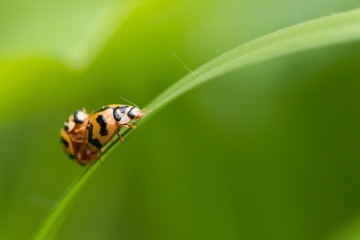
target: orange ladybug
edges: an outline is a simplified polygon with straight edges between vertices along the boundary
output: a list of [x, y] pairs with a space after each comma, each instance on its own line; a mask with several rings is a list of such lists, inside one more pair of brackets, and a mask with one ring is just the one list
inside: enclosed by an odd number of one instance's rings
[[64, 124], [60, 134], [61, 138], [61, 142], [64, 150], [69, 157], [74, 160], [81, 165], [90, 164], [93, 159], [96, 159], [97, 154], [92, 152], [87, 146], [87, 140], [86, 136], [88, 123], [90, 115], [86, 113], [85, 109], [81, 110], [75, 111]]
[[[88, 140], [88, 147], [91, 151], [95, 153], [100, 152], [100, 161], [102, 161], [101, 155], [102, 155], [101, 149], [117, 134], [122, 142], [124, 141], [119, 134], [120, 127], [135, 128], [134, 124], [136, 120], [141, 118], [145, 115], [138, 107], [128, 106], [129, 105], [112, 104], [104, 107], [90, 116], [87, 134]], [[130, 120], [132, 122], [129, 124]]]
[[144, 116], [144, 112], [137, 107], [117, 104], [113, 104], [104, 107], [95, 113], [87, 114], [85, 109], [75, 111], [65, 123], [60, 133], [62, 145], [65, 151], [70, 158], [75, 160], [78, 164], [83, 165], [87, 164], [92, 165], [92, 161], [96, 159], [100, 152], [100, 160], [102, 163], [102, 153], [101, 149], [117, 134], [122, 142], [124, 141], [119, 134], [120, 127], [135, 128], [134, 124], [136, 120], [141, 118]]

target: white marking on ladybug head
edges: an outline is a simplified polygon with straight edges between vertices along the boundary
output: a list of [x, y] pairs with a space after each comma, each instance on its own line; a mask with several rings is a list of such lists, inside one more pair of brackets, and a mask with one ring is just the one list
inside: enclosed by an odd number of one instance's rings
[[70, 122], [66, 122], [65, 124], [68, 128], [68, 130], [66, 131], [70, 132], [74, 129], [75, 125], [75, 122], [71, 121]]
[[123, 115], [120, 120], [120, 121], [117, 122], [120, 124], [126, 124], [131, 120], [127, 115]]
[[87, 114], [82, 111], [79, 111], [77, 114], [77, 118], [81, 121], [83, 122], [83, 120], [84, 122], [87, 117]]
[[121, 117], [120, 118], [124, 115], [123, 114], [120, 109], [121, 108], [118, 108], [115, 110], [117, 115]]
[[143, 113], [138, 107], [136, 107], [132, 108], [128, 113], [128, 116], [133, 119], [138, 119], [142, 117], [143, 117], [144, 114]]

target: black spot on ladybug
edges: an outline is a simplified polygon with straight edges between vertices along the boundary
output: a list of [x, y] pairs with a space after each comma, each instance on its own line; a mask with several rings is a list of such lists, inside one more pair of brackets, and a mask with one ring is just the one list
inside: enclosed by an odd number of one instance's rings
[[68, 156], [72, 159], [75, 159], [75, 156], [72, 154], [71, 154]]
[[123, 107], [119, 107], [119, 108], [121, 112], [121, 113], [125, 113], [126, 109], [130, 106], [121, 106]]
[[93, 139], [92, 136], [93, 129], [93, 125], [90, 123], [89, 133], [88, 138], [88, 142], [94, 146], [99, 149], [103, 148], [102, 147], [99, 141], [97, 140], [99, 139]]
[[84, 122], [83, 115], [80, 114], [84, 113], [80, 110], [76, 110], [78, 111], [75, 111], [74, 116], [74, 122], [76, 123], [80, 123], [80, 124]]
[[[113, 109], [113, 114], [114, 118], [116, 121], [120, 121], [121, 119], [121, 112], [120, 107], [117, 107]], [[120, 114], [119, 112], [120, 110]]]
[[102, 147], [98, 139], [91, 139], [90, 143], [96, 147], [96, 148], [101, 149]]
[[61, 141], [67, 149], [69, 146], [68, 140], [67, 142], [62, 136], [61, 138]]
[[135, 118], [135, 114], [131, 111], [136, 108], [134, 107], [133, 107], [129, 110], [128, 115], [131, 119], [134, 119]]
[[88, 125], [91, 125], [87, 128], [89, 129], [88, 133], [89, 131], [88, 138], [89, 143], [92, 138], [93, 125], [91, 123]]
[[67, 125], [64, 125], [64, 130], [68, 131], [69, 129]]
[[107, 132], [106, 127], [107, 123], [105, 117], [100, 114], [96, 119], [96, 120], [99, 124], [101, 128], [100, 129], [100, 135], [102, 136], [106, 136], [108, 134], [108, 130]]

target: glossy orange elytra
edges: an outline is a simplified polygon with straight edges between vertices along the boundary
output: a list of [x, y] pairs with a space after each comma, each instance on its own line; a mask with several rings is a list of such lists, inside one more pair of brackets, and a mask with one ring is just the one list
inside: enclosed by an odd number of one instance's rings
[[65, 124], [61, 131], [61, 138], [63, 147], [66, 153], [73, 159], [81, 165], [88, 164], [91, 166], [92, 160], [96, 159], [99, 152], [100, 156], [100, 161], [102, 161], [102, 153], [101, 149], [108, 143], [111, 141], [116, 134], [117, 134], [122, 142], [123, 140], [119, 134], [120, 127], [136, 128], [133, 124], [139, 119], [143, 117], [144, 113], [137, 107], [127, 105], [115, 104], [104, 106], [94, 113], [87, 114], [85, 110], [79, 110], [70, 116], [69, 119]]

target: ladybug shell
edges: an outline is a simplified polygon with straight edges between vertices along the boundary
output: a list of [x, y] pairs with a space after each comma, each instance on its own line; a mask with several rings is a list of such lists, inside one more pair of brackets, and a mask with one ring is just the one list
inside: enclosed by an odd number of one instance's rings
[[119, 130], [119, 126], [114, 118], [113, 111], [113, 107], [116, 105], [111, 105], [107, 107], [92, 115], [89, 122], [88, 135], [88, 146], [93, 152], [97, 151], [106, 145], [110, 141], [111, 141], [114, 136]]
[[67, 155], [72, 159], [76, 158], [75, 157], [73, 143], [70, 138], [70, 137], [67, 131], [63, 128], [62, 127], [60, 135], [61, 137], [61, 144]]
[[94, 152], [89, 149], [86, 142], [87, 138], [87, 129], [86, 129], [88, 122], [89, 116], [84, 109], [82, 110], [78, 110], [73, 114], [69, 118], [67, 122], [65, 122], [64, 126], [61, 130], [61, 140], [62, 146], [68, 156], [79, 164], [82, 165], [89, 164], [91, 165], [92, 160], [97, 159], [97, 152]]

